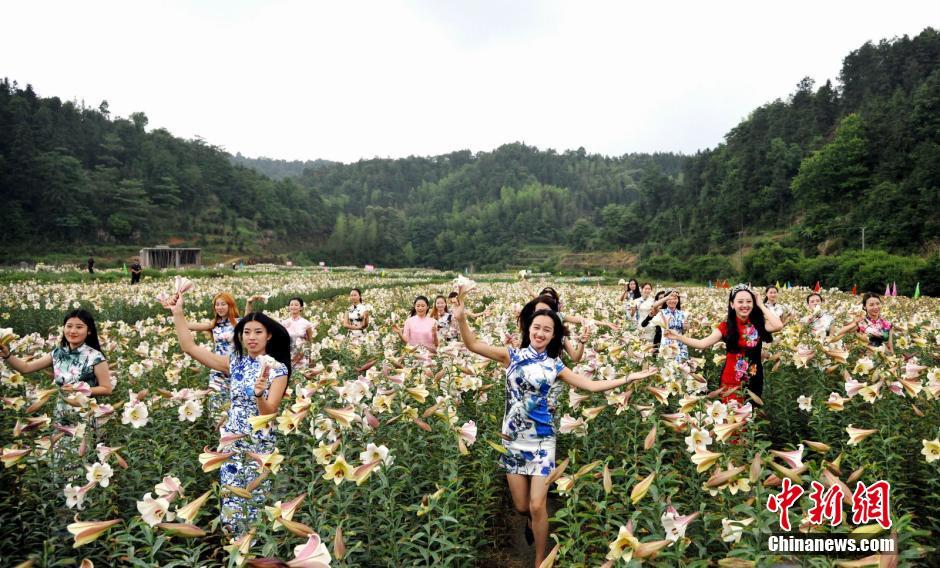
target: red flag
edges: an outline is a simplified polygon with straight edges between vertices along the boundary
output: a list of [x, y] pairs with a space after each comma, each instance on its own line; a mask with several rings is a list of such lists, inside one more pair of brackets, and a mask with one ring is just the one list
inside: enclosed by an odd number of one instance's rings
[[853, 285], [852, 290], [851, 292], [853, 296], [856, 296], [857, 294], [857, 285]]
[[821, 290], [821, 286], [819, 281], [817, 281], [814, 287], [814, 292], [819, 293]]

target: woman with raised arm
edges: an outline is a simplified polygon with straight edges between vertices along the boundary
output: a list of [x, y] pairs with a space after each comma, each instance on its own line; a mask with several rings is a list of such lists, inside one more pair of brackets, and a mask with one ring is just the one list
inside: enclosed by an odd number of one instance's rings
[[635, 319], [635, 315], [634, 302], [641, 298], [641, 292], [639, 284], [636, 279], [631, 278], [624, 286], [622, 293], [619, 298], [619, 302], [624, 303], [625, 307], [625, 311], [631, 318]]
[[631, 302], [628, 307], [628, 318], [638, 323], [642, 323], [648, 314], [655, 300], [652, 295], [653, 289], [652, 284], [646, 282], [641, 285], [640, 289], [641, 293], [640, 297]]
[[701, 339], [692, 338], [681, 335], [671, 328], [664, 332], [665, 337], [697, 349], [707, 349], [720, 341], [724, 341], [727, 352], [721, 376], [721, 387], [725, 389], [724, 402], [733, 399], [743, 403], [747, 391], [751, 391], [758, 396], [762, 395], [764, 378], [761, 357], [762, 344], [772, 342], [773, 338], [771, 334], [783, 328], [783, 324], [775, 313], [764, 305], [760, 297], [744, 284], [739, 284], [730, 293], [726, 317], [709, 336]]
[[349, 331], [349, 336], [356, 337], [362, 336], [369, 323], [370, 311], [369, 306], [362, 302], [362, 291], [358, 288], [352, 288], [349, 294], [350, 306], [344, 315], [342, 326]]
[[[665, 321], [669, 329], [679, 334], [683, 334], [688, 331], [688, 327], [687, 313], [682, 310], [681, 299], [678, 292], [670, 289], [665, 292], [664, 297], [659, 302], [653, 305], [660, 310], [661, 316]], [[675, 359], [680, 362], [689, 358], [688, 350], [686, 345], [671, 339], [669, 334], [665, 334], [661, 340], [660, 351], [662, 352], [664, 347], [671, 345], [676, 345], [678, 349]], [[666, 307], [662, 307], [664, 303]]]
[[554, 299], [558, 307], [556, 311], [563, 323], [571, 323], [580, 325], [589, 324], [606, 327], [615, 331], [619, 331], [619, 326], [609, 321], [588, 318], [568, 313], [562, 313], [562, 302], [558, 293], [553, 287], [545, 287], [536, 297], [548, 295]]
[[[231, 356], [233, 346], [234, 329], [239, 320], [239, 312], [234, 297], [229, 293], [223, 292], [216, 295], [213, 300], [213, 308], [210, 321], [197, 323], [188, 323], [187, 327], [190, 331], [211, 332], [214, 342], [213, 353], [225, 357]], [[208, 387], [212, 391], [207, 400], [207, 406], [211, 415], [217, 413], [229, 399], [229, 393], [227, 392], [228, 380], [224, 373], [214, 370], [210, 370]]]
[[[84, 309], [76, 309], [66, 314], [63, 321], [62, 336], [58, 346], [52, 352], [27, 362], [13, 355], [8, 345], [0, 344], [0, 358], [13, 369], [22, 375], [52, 368], [54, 382], [65, 394], [88, 388], [92, 397], [106, 396], [112, 394], [113, 386], [108, 364], [101, 350], [96, 324], [92, 315]], [[58, 424], [68, 424], [72, 422], [66, 418], [71, 407], [59, 400], [54, 411], [54, 421]]]
[[790, 316], [789, 309], [785, 305], [778, 303], [779, 290], [775, 285], [769, 285], [765, 289], [764, 305], [776, 313], [781, 320], [785, 325]]
[[865, 293], [862, 298], [862, 311], [849, 323], [838, 331], [837, 337], [840, 337], [854, 330], [860, 335], [866, 338], [872, 347], [879, 347], [884, 346], [889, 353], [894, 353], [893, 342], [892, 324], [881, 316], [882, 298], [876, 293]]
[[645, 311], [645, 315], [640, 323], [641, 331], [641, 336], [649, 340], [653, 346], [654, 354], [658, 352], [662, 337], [662, 327], [652, 323], [653, 318], [658, 314], [660, 309], [666, 302], [665, 291], [659, 291], [656, 295]]
[[294, 371], [304, 371], [308, 366], [308, 359], [305, 352], [305, 344], [314, 338], [313, 324], [302, 316], [304, 301], [299, 297], [295, 297], [290, 300], [288, 305], [289, 317], [279, 322], [288, 332], [291, 342], [291, 363]]
[[822, 307], [823, 299], [819, 293], [813, 292], [806, 297], [806, 304], [811, 313], [800, 320], [803, 324], [811, 325], [813, 334], [821, 339], [825, 339], [830, 333], [834, 318]]
[[557, 314], [550, 310], [537, 310], [523, 323], [521, 349], [492, 346], [478, 339], [468, 324], [462, 297], [458, 299], [453, 314], [459, 325], [461, 338], [468, 350], [500, 363], [505, 368], [506, 410], [502, 424], [503, 445], [508, 452], [499, 459], [506, 475], [515, 508], [521, 514], [528, 514], [531, 527], [526, 526], [526, 537], [535, 540], [535, 567], [544, 560], [548, 541], [547, 477], [555, 467], [555, 426], [548, 399], [550, 388], [559, 379], [572, 386], [593, 392], [607, 391], [656, 374], [657, 368], [631, 373], [628, 377], [609, 380], [593, 380], [573, 372], [564, 365], [560, 358], [564, 328]]
[[[285, 328], [263, 313], [249, 313], [235, 326], [233, 336], [233, 353], [228, 356], [219, 355], [197, 345], [194, 341], [183, 312], [183, 300], [181, 294], [163, 305], [171, 311], [181, 350], [203, 365], [228, 376], [231, 407], [221, 433], [223, 438], [236, 438], [222, 449], [235, 452], [220, 469], [220, 484], [244, 489], [262, 473], [260, 465], [247, 453], [251, 452], [263, 457], [275, 451], [275, 429], [269, 426], [254, 431], [250, 419], [277, 413], [291, 373], [290, 356], [290, 338]], [[227, 492], [222, 498], [221, 521], [226, 531], [236, 536], [244, 534], [263, 508], [271, 480], [265, 479], [254, 490], [249, 500]]]

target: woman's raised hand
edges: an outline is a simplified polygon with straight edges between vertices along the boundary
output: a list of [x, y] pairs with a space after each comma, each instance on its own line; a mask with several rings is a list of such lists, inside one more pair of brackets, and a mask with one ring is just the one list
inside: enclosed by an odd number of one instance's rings
[[463, 293], [461, 292], [456, 299], [454, 307], [452, 311], [453, 317], [459, 321], [465, 321], [467, 316], [466, 315], [466, 310], [463, 299]]
[[174, 315], [179, 314], [183, 314], [183, 299], [181, 294], [177, 294], [172, 297], [161, 303], [166, 308]]

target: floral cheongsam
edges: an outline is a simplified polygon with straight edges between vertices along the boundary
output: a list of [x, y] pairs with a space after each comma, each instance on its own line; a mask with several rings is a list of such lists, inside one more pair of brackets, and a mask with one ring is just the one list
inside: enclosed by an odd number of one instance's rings
[[867, 317], [858, 324], [858, 332], [862, 334], [867, 335], [870, 345], [874, 347], [881, 347], [889, 338], [892, 326], [888, 321], [883, 318], [879, 318], [874, 321]]
[[440, 344], [459, 339], [459, 333], [456, 320], [453, 318], [453, 314], [449, 312], [445, 312], [441, 317], [437, 318], [437, 331]]
[[[230, 359], [230, 395], [231, 405], [226, 422], [222, 429], [222, 434], [245, 434], [246, 436], [234, 442], [224, 450], [237, 452], [220, 469], [220, 484], [244, 488], [260, 474], [258, 464], [247, 453], [272, 453], [275, 448], [275, 430], [270, 427], [254, 432], [248, 419], [260, 414], [254, 391], [255, 382], [262, 370], [260, 361], [247, 355], [241, 356], [233, 354]], [[230, 534], [241, 535], [248, 529], [248, 525], [257, 518], [264, 505], [264, 499], [270, 485], [270, 477], [252, 492], [252, 499], [248, 500], [228, 493], [222, 497], [221, 521]], [[280, 363], [269, 372], [268, 387], [264, 391], [264, 397], [268, 396], [270, 386], [274, 379], [288, 374], [287, 367]]]
[[[739, 336], [738, 349], [734, 351], [728, 350], [721, 376], [720, 387], [735, 389], [735, 391], [722, 397], [724, 401], [734, 399], [740, 402], [744, 402], [742, 387], [753, 392], [758, 396], [762, 395], [764, 377], [761, 356], [762, 342], [758, 330], [749, 320], [742, 321], [736, 317]], [[727, 336], [727, 322], [721, 322], [717, 327], [723, 338]]]
[[[355, 326], [362, 325], [365, 315], [369, 310], [369, 305], [362, 303], [350, 306], [347, 311], [347, 316], [350, 324]], [[363, 334], [364, 330], [355, 329], [357, 330], [350, 330], [349, 335], [354, 336], [360, 336]]]
[[[98, 350], [84, 343], [76, 349], [59, 346], [54, 349], [51, 355], [53, 363], [52, 365], [55, 385], [61, 386], [83, 382], [93, 388], [99, 385], [93, 368], [106, 360], [103, 354]], [[65, 415], [74, 414], [74, 409], [60, 400], [57, 404], [54, 412], [56, 423], [62, 423]]]
[[76, 349], [60, 346], [55, 348], [52, 353], [54, 378], [55, 384], [59, 386], [80, 382], [84, 382], [93, 387], [98, 386], [97, 379], [94, 373], [94, 367], [105, 360], [104, 354], [84, 343]]
[[544, 352], [538, 353], [531, 346], [521, 349], [509, 348], [510, 363], [506, 371], [506, 408], [502, 426], [503, 444], [508, 453], [500, 457], [502, 467], [509, 473], [525, 475], [547, 476], [555, 466], [555, 429], [553, 417], [549, 407], [549, 392], [559, 373], [565, 368], [560, 358], [551, 358]]

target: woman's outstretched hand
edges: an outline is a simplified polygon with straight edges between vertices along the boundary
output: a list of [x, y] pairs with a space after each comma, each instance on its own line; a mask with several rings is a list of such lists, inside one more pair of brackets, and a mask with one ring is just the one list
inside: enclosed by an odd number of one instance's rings
[[658, 367], [653, 366], [645, 370], [637, 371], [629, 374], [627, 378], [628, 382], [633, 382], [647, 378], [654, 375], [658, 372]]

